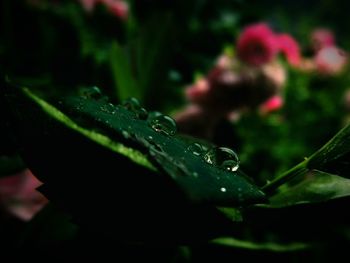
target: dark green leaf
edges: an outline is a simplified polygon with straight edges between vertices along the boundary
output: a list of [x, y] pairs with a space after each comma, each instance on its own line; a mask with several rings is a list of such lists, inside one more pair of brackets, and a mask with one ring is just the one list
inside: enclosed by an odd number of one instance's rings
[[71, 97], [66, 100], [67, 107], [74, 110], [76, 116], [82, 116], [86, 120], [94, 121], [96, 126], [99, 127], [118, 140], [127, 143], [132, 143], [151, 159], [160, 170], [169, 175], [177, 183], [190, 199], [196, 202], [200, 202], [230, 205], [241, 204], [261, 201], [264, 195], [258, 188], [247, 181], [240, 171], [236, 172], [230, 172], [211, 165], [204, 161], [203, 157], [195, 155], [188, 149], [189, 145], [188, 143], [175, 137], [166, 135], [151, 128], [147, 121], [140, 119], [133, 113], [120, 106], [114, 106], [101, 101], [88, 100], [81, 98]]

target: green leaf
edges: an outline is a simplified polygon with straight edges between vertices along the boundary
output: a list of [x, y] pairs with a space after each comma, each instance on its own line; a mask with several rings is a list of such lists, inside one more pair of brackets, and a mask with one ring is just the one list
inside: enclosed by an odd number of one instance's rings
[[348, 196], [350, 195], [350, 180], [336, 175], [316, 170], [312, 170], [305, 173], [302, 180], [297, 183], [290, 186], [286, 185], [280, 188], [280, 191], [276, 194], [270, 197], [270, 202], [269, 206], [274, 207], [281, 207], [299, 204], [326, 201], [332, 199]]
[[236, 248], [252, 250], [258, 250], [276, 252], [289, 252], [303, 250], [307, 249], [311, 246], [307, 244], [299, 242], [293, 243], [285, 244], [270, 242], [259, 243], [246, 240], [242, 240], [231, 237], [220, 237], [222, 238], [218, 238], [211, 241], [212, 244], [227, 246]]
[[341, 130], [329, 141], [322, 147], [308, 158], [305, 158], [305, 160], [289, 170], [284, 173], [263, 187], [264, 190], [268, 192], [273, 192], [279, 187], [284, 184], [301, 176], [304, 176], [308, 171], [315, 170], [325, 171], [330, 173], [335, 172], [339, 176], [349, 177], [347, 172], [350, 168], [350, 163], [348, 160], [348, 156], [350, 152], [350, 125], [348, 125]]
[[[322, 170], [323, 167], [327, 166], [330, 162], [334, 162], [350, 152], [350, 125], [348, 125], [341, 130], [328, 142], [319, 150], [315, 153], [309, 158], [307, 166], [311, 169], [318, 169]], [[349, 163], [345, 164], [349, 166]], [[348, 175], [343, 175], [346, 176]]]
[[138, 151], [131, 148], [126, 147], [123, 145], [112, 140], [108, 137], [92, 130], [88, 130], [83, 128], [78, 125], [72, 120], [57, 109], [35, 95], [28, 89], [24, 88], [23, 91], [33, 100], [39, 105], [41, 106], [44, 111], [48, 113], [53, 117], [62, 122], [70, 128], [75, 131], [80, 133], [95, 142], [119, 154], [123, 155], [131, 160], [136, 163], [146, 167], [152, 170], [157, 170], [147, 159], [143, 154]]
[[135, 78], [132, 71], [130, 62], [128, 58], [127, 54], [119, 44], [115, 40], [112, 44], [110, 52], [110, 64], [113, 78], [115, 83], [115, 87], [116, 93], [119, 99], [122, 100], [133, 97], [140, 99], [141, 92], [137, 86]]

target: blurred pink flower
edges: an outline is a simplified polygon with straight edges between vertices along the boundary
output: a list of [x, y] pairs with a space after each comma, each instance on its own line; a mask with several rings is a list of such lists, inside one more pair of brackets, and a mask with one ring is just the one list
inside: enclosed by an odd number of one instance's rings
[[101, 4], [105, 5], [108, 11], [112, 14], [124, 20], [128, 17], [128, 15], [129, 7], [127, 3], [122, 0], [78, 0], [81, 4], [83, 6], [84, 10], [90, 13], [94, 10], [95, 6], [100, 3]]
[[311, 73], [316, 71], [316, 66], [315, 62], [313, 58], [302, 58], [298, 66], [296, 67], [301, 71], [307, 73]]
[[332, 46], [329, 47], [325, 47], [319, 50], [314, 58], [316, 66], [316, 70], [320, 73], [326, 75], [335, 75], [342, 72], [342, 71], [345, 67], [348, 61], [347, 53], [339, 48]]
[[6, 177], [0, 179], [0, 205], [10, 213], [23, 220], [28, 221], [48, 203], [48, 199], [36, 190], [36, 188], [43, 184], [32, 174], [30, 170], [26, 169], [20, 173]]
[[315, 51], [317, 51], [325, 47], [335, 46], [335, 38], [333, 33], [331, 30], [323, 28], [318, 28], [312, 32], [311, 37], [312, 46]]
[[270, 84], [272, 86], [276, 87], [276, 91], [282, 89], [285, 84], [287, 79], [287, 75], [286, 71], [284, 67], [280, 62], [274, 61], [274, 62], [266, 64], [262, 66], [261, 70], [263, 74], [266, 79], [266, 82]]
[[232, 69], [238, 66], [238, 62], [237, 59], [226, 54], [221, 54], [217, 59], [215, 65], [215, 67], [222, 70], [231, 69]]
[[295, 39], [288, 34], [281, 34], [276, 36], [277, 42], [278, 42], [280, 51], [284, 54], [289, 64], [293, 66], [298, 66], [301, 60], [300, 48], [299, 45]]
[[272, 112], [275, 111], [279, 110], [283, 106], [284, 102], [283, 98], [279, 95], [276, 95], [270, 98], [261, 105], [259, 109], [260, 113], [264, 115]]
[[214, 131], [215, 127], [221, 116], [218, 116], [216, 112], [207, 109], [197, 105], [191, 104], [184, 109], [175, 116], [175, 119], [178, 126], [182, 133], [189, 134], [196, 137], [208, 139], [212, 138]]
[[205, 78], [200, 78], [192, 85], [186, 88], [185, 92], [187, 99], [193, 102], [197, 103], [202, 101], [207, 95], [209, 91], [210, 85], [209, 81]]
[[86, 12], [92, 12], [94, 10], [95, 6], [99, 1], [100, 0], [78, 0], [81, 4]]
[[278, 52], [278, 44], [276, 40], [275, 36], [273, 32], [267, 24], [263, 23], [257, 23], [249, 26], [245, 28], [239, 37], [237, 43], [237, 54], [240, 59], [246, 63], [255, 66], [259, 66], [269, 62], [273, 60], [276, 56]]
[[125, 20], [128, 16], [129, 7], [127, 3], [122, 0], [100, 0], [100, 2], [104, 3], [109, 11], [109, 12], [122, 19]]

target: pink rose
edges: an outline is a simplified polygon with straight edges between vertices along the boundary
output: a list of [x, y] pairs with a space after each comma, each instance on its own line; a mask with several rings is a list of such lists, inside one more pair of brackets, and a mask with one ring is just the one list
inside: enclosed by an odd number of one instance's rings
[[319, 28], [319, 29], [314, 30], [311, 35], [311, 40], [313, 49], [316, 51], [317, 51], [325, 47], [335, 46], [335, 38], [333, 33], [331, 30], [323, 28]]
[[94, 10], [95, 6], [99, 1], [100, 0], [78, 0], [81, 4], [85, 11], [90, 13]]
[[84, 10], [91, 13], [94, 9], [96, 5], [100, 3], [104, 5], [110, 13], [124, 20], [128, 17], [128, 15], [129, 7], [127, 3], [122, 0], [78, 0], [81, 4], [83, 6]]
[[32, 174], [30, 170], [26, 169], [20, 173], [6, 177], [0, 179], [0, 203], [8, 212], [25, 221], [28, 221], [48, 203], [48, 199], [36, 190], [36, 188], [43, 184]]
[[259, 23], [257, 24], [251, 25], [245, 28], [239, 37], [237, 43], [237, 54], [240, 59], [244, 62], [251, 65], [255, 66], [259, 66], [269, 62], [273, 60], [276, 56], [278, 52], [279, 47], [274, 34], [268, 25], [264, 23]]
[[127, 19], [128, 15], [129, 7], [127, 3], [122, 0], [100, 0], [101, 2], [105, 4], [105, 5], [109, 11], [109, 12], [118, 17], [124, 20]]
[[314, 59], [315, 61], [317, 71], [321, 74], [328, 75], [335, 75], [341, 73], [343, 69], [344, 69], [348, 61], [347, 55], [344, 51], [339, 48], [332, 46], [328, 47], [325, 47], [319, 50], [316, 55]]
[[200, 78], [192, 85], [186, 88], [185, 92], [187, 99], [193, 102], [197, 103], [203, 100], [208, 94], [210, 88], [210, 84], [208, 80], [205, 78]]
[[300, 48], [299, 45], [295, 39], [288, 34], [281, 34], [276, 36], [277, 41], [279, 45], [279, 48], [282, 53], [286, 58], [289, 64], [293, 66], [298, 66], [301, 60]]

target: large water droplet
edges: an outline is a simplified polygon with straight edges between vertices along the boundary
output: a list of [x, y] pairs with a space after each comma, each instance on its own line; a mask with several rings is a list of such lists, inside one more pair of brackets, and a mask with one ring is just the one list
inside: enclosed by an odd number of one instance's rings
[[165, 115], [159, 115], [159, 116], [152, 118], [148, 118], [148, 123], [151, 128], [156, 131], [162, 133], [166, 135], [171, 136], [175, 134], [177, 129], [175, 121], [170, 117]]
[[199, 156], [203, 155], [204, 151], [205, 151], [202, 145], [198, 143], [193, 143], [188, 146], [187, 150], [194, 154], [194, 155]]
[[233, 172], [238, 170], [239, 166], [239, 159], [236, 153], [232, 150], [228, 148], [224, 147], [215, 147], [206, 152], [203, 158], [208, 163], [213, 165], [218, 166], [223, 169]]
[[126, 109], [135, 114], [138, 118], [143, 120], [147, 119], [148, 115], [148, 114], [147, 110], [140, 106], [140, 105], [139, 101], [135, 98], [132, 98], [125, 100], [122, 102], [122, 106]]

